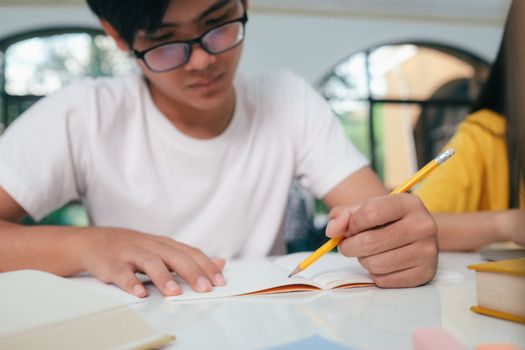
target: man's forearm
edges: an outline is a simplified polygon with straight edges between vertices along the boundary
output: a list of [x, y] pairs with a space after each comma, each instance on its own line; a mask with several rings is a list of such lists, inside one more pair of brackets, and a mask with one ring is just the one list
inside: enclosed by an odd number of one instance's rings
[[83, 270], [79, 256], [80, 238], [80, 232], [86, 229], [74, 227], [48, 226], [24, 226], [6, 221], [0, 220], [0, 271], [8, 271], [24, 269], [36, 269], [50, 272], [59, 275], [66, 276], [74, 274]]

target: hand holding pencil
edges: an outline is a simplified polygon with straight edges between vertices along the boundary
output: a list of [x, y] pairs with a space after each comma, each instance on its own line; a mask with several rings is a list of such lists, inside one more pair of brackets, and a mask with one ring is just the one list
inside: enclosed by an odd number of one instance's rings
[[448, 150], [441, 154], [387, 196], [369, 199], [358, 207], [335, 207], [329, 214], [330, 221], [326, 231], [327, 235], [332, 238], [297, 266], [290, 276], [305, 269], [326, 253], [338, 245], [341, 253], [346, 256], [355, 256], [370, 273], [376, 284], [381, 287], [410, 287], [420, 285], [429, 281], [435, 273], [437, 262], [436, 226], [434, 220], [416, 196], [398, 193], [405, 192], [453, 155], [453, 150]]

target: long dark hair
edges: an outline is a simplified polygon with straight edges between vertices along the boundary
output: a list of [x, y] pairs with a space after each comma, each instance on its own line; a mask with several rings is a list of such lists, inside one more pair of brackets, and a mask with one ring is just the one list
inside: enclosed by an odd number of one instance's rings
[[525, 68], [525, 3], [521, 0], [514, 0], [509, 13], [509, 18], [507, 21], [507, 31], [508, 39], [506, 43], [506, 75], [507, 87], [505, 101], [505, 111], [508, 120], [507, 129], [507, 137], [510, 157], [509, 165], [513, 172], [510, 172], [511, 188], [514, 194], [517, 198], [515, 207], [519, 207], [519, 201], [520, 195], [519, 191], [525, 180]]
[[506, 118], [506, 131], [505, 135], [509, 168], [509, 208], [519, 208], [520, 192], [520, 184], [525, 178], [525, 106], [524, 102], [525, 92], [525, 27], [523, 23], [525, 19], [525, 7], [522, 0], [514, 0], [511, 5], [507, 19], [499, 50], [490, 72], [489, 76], [479, 97], [472, 110], [474, 112], [483, 109], [490, 109]]
[[507, 58], [507, 53], [505, 48], [505, 44], [507, 35], [504, 32], [498, 53], [494, 61], [491, 66], [489, 75], [471, 111], [471, 113], [484, 109], [489, 109], [501, 115], [506, 116], [504, 112], [505, 107], [504, 104], [505, 91], [507, 87], [505, 76], [505, 65]]

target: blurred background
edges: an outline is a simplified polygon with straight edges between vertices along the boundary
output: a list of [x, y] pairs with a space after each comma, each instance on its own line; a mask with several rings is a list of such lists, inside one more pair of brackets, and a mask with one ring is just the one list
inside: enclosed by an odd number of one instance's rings
[[[240, 71], [248, 75], [283, 69], [291, 70], [307, 79], [326, 98], [341, 121], [348, 136], [369, 159], [387, 187], [393, 188], [436, 155], [468, 112], [487, 76], [489, 66], [497, 51], [509, 4], [506, 0], [251, 0], [245, 47]], [[74, 80], [87, 76], [109, 76], [126, 74], [135, 69], [127, 54], [117, 50], [112, 42], [101, 32], [96, 19], [89, 11], [83, 0], [0, 0], [0, 133], [19, 115], [35, 101]], [[50, 220], [76, 224], [88, 224], [80, 203], [73, 203]], [[320, 203], [303, 203], [301, 210], [318, 213], [316, 227], [323, 227], [323, 209]], [[300, 189], [295, 189], [301, 198], [309, 195]], [[61, 215], [69, 209], [69, 215]]]

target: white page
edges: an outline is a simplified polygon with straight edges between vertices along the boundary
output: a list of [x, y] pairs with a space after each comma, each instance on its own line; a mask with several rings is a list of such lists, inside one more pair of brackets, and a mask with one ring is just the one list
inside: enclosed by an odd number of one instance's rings
[[0, 337], [16, 332], [32, 329], [40, 326], [93, 314], [102, 311], [124, 306], [121, 302], [115, 299], [92, 291], [77, 285], [71, 281], [43, 271], [27, 270], [0, 273]]
[[[306, 269], [290, 279], [294, 281], [299, 278], [306, 278], [318, 284], [324, 289], [328, 289], [347, 284], [356, 283], [373, 283], [369, 276], [368, 272], [360, 265], [356, 258], [351, 258], [345, 257], [338, 253], [327, 253], [320, 258]], [[273, 262], [291, 272], [297, 265], [309, 256], [313, 252], [301, 252], [278, 257]]]
[[193, 291], [187, 283], [178, 277], [176, 277], [177, 281], [182, 288], [183, 294], [176, 296], [166, 297], [167, 300], [188, 300], [224, 297], [244, 294], [267, 289], [271, 287], [299, 284], [305, 284], [314, 285], [316, 284], [302, 278], [287, 278], [290, 271], [276, 264], [267, 258], [233, 260], [227, 262], [223, 271], [226, 282], [226, 286], [214, 287], [212, 292], [204, 293], [200, 293]]

